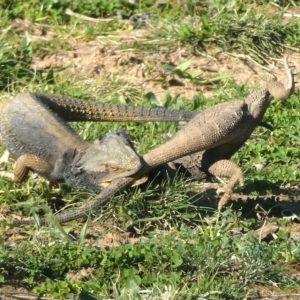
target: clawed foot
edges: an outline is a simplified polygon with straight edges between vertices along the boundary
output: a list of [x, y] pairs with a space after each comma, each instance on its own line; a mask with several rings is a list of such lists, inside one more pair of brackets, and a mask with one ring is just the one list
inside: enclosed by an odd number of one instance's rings
[[[0, 166], [7, 164], [9, 159], [9, 155], [10, 155], [8, 150], [5, 150], [5, 151], [1, 157], [0, 160]], [[0, 177], [5, 178], [11, 181], [14, 181], [14, 174], [9, 172], [4, 171], [0, 171]]]
[[[229, 188], [225, 187], [217, 190], [217, 194], [221, 197], [218, 204], [218, 210], [221, 211], [221, 210], [227, 203], [230, 200], [233, 193], [233, 190]], [[221, 193], [222, 195], [222, 196], [220, 195]]]
[[224, 205], [228, 202], [229, 199], [230, 201], [230, 197], [232, 193], [232, 190], [227, 188], [227, 186], [220, 188], [216, 192], [219, 197], [221, 193], [222, 194], [223, 194], [220, 200], [219, 201], [218, 206], [218, 210], [220, 211]]
[[242, 176], [236, 176], [236, 177], [231, 179], [229, 183], [225, 186], [218, 188], [216, 192], [217, 194], [218, 195], [223, 194], [221, 197], [221, 198], [218, 205], [218, 210], [220, 211], [225, 204], [227, 203], [231, 196], [233, 192], [233, 189], [238, 182], [240, 186], [242, 186], [244, 185], [244, 181]]
[[6, 151], [4, 152], [0, 159], [0, 165], [2, 165], [7, 164], [7, 163], [9, 159], [9, 155], [10, 155], [8, 150], [4, 150]]

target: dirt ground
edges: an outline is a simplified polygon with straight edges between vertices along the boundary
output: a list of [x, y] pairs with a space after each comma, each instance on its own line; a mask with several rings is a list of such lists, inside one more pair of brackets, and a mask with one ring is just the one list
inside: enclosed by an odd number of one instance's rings
[[[59, 75], [69, 78], [79, 77], [83, 79], [95, 79], [100, 80], [112, 75], [119, 79], [123, 80], [140, 87], [144, 93], [152, 92], [159, 98], [167, 91], [173, 96], [180, 95], [190, 98], [200, 93], [208, 97], [213, 97], [215, 93], [212, 85], [197, 85], [187, 81], [173, 74], [168, 74], [161, 68], [161, 64], [178, 65], [191, 58], [192, 62], [188, 72], [192, 74], [200, 70], [204, 73], [200, 77], [205, 80], [212, 76], [230, 73], [238, 85], [247, 84], [251, 86], [262, 86], [266, 80], [275, 78], [268, 70], [274, 71], [280, 77], [277, 67], [268, 66], [267, 61], [264, 66], [257, 64], [249, 57], [238, 54], [230, 54], [221, 52], [216, 49], [211, 50], [207, 53], [193, 53], [192, 49], [183, 48], [179, 45], [174, 45], [170, 48], [162, 46], [158, 53], [144, 52], [131, 49], [125, 50], [118, 50], [119, 46], [124, 43], [142, 42], [147, 43], [146, 37], [154, 29], [150, 27], [138, 30], [124, 31], [111, 37], [99, 37], [93, 41], [86, 42], [75, 39], [64, 40], [70, 50], [58, 50], [53, 54], [35, 58], [31, 67], [35, 70], [40, 71], [51, 68]], [[127, 242], [135, 243], [140, 241], [144, 238], [131, 236], [128, 232], [121, 232], [117, 230], [112, 230], [103, 235], [103, 226], [94, 226], [92, 232], [88, 233], [86, 243], [98, 247], [114, 247]], [[32, 29], [32, 40], [43, 40], [48, 41], [56, 37], [55, 33], [45, 31], [25, 21], [16, 20], [16, 26], [20, 32]], [[17, 299], [9, 293], [15, 293], [19, 295], [26, 294], [29, 298], [28, 291], [12, 283], [1, 288], [0, 299]], [[21, 240], [26, 238], [19, 229], [11, 229], [7, 234], [8, 243], [12, 245]], [[300, 54], [293, 52], [289, 58], [290, 65], [294, 66], [296, 73], [300, 68]], [[277, 293], [269, 290], [264, 291], [260, 289], [262, 299], [274, 298]], [[81, 274], [69, 274], [73, 278], [81, 279], [92, 270], [82, 270]], [[300, 278], [299, 265], [290, 268], [291, 275]], [[290, 231], [299, 232], [299, 227], [295, 225], [295, 229], [289, 227]], [[279, 66], [282, 71], [282, 66], [276, 62], [276, 66]]]
[[[117, 78], [141, 87], [145, 93], [152, 92], [159, 98], [167, 91], [173, 96], [179, 95], [191, 98], [199, 93], [211, 98], [214, 94], [213, 86], [206, 84], [201, 85], [188, 82], [174, 74], [168, 74], [161, 68], [161, 64], [178, 65], [192, 58], [192, 62], [188, 72], [191, 74], [202, 71], [201, 79], [205, 80], [213, 76], [226, 74], [230, 73], [238, 85], [244, 84], [262, 86], [266, 80], [274, 80], [274, 75], [267, 70], [275, 71], [276, 76], [282, 74], [273, 65], [269, 66], [267, 65], [263, 66], [256, 63], [249, 57], [239, 54], [234, 55], [220, 52], [216, 55], [219, 50], [213, 50], [208, 53], [196, 54], [185, 48], [181, 48], [180, 45], [175, 45], [171, 49], [162, 46], [159, 53], [147, 53], [137, 52], [130, 50], [117, 50], [118, 45], [107, 45], [100, 40], [89, 42], [79, 42], [73, 41], [69, 42], [72, 50], [66, 51], [59, 51], [53, 55], [42, 57], [36, 57], [31, 67], [36, 70], [42, 70], [48, 68], [66, 68], [58, 73], [64, 76], [80, 76], [84, 78], [102, 79], [113, 74]], [[147, 29], [125, 32], [123, 32], [118, 40], [118, 44], [132, 40], [137, 40], [147, 34]], [[300, 70], [300, 54], [293, 53], [289, 58], [290, 65], [294, 65], [296, 70]], [[150, 65], [151, 71], [146, 67]]]
[[[95, 40], [87, 42], [70, 38], [60, 41], [70, 50], [62, 50], [58, 49], [50, 55], [35, 57], [31, 67], [35, 70], [40, 71], [51, 68], [56, 73], [68, 78], [76, 78], [101, 80], [113, 75], [117, 78], [140, 87], [145, 93], [152, 92], [158, 97], [163, 95], [167, 90], [172, 96], [179, 95], [191, 98], [200, 92], [208, 97], [214, 97], [214, 86], [207, 84], [194, 84], [183, 79], [176, 75], [165, 72], [160, 65], [165, 64], [176, 66], [192, 58], [192, 63], [188, 70], [190, 74], [201, 71], [200, 80], [206, 80], [213, 76], [219, 75], [230, 74], [238, 85], [247, 84], [251, 86], [262, 86], [266, 80], [273, 80], [275, 75], [280, 78], [281, 72], [277, 69], [278, 64], [282, 70], [281, 65], [273, 61], [264, 61], [263, 65], [258, 64], [248, 56], [237, 53], [228, 54], [217, 49], [211, 49], [204, 53], [199, 53], [178, 44], [171, 47], [162, 45], [156, 53], [132, 49], [120, 50], [120, 45], [136, 43], [150, 44], [161, 41], [146, 38], [156, 30], [152, 26], [140, 29], [116, 32], [108, 36], [98, 36]], [[50, 41], [58, 37], [55, 32], [45, 30], [39, 26], [17, 18], [15, 22], [15, 29], [21, 33], [31, 31], [31, 41]], [[300, 53], [293, 52], [289, 58], [290, 65], [295, 67], [295, 70], [300, 70]]]

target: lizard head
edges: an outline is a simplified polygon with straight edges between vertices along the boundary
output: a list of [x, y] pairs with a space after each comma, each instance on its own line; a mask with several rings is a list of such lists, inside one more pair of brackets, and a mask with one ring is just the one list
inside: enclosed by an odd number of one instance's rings
[[74, 158], [71, 164], [67, 168], [68, 177], [73, 176], [77, 178], [81, 177], [90, 178], [94, 178], [93, 181], [97, 182], [100, 186], [105, 186], [115, 179], [120, 178], [128, 177], [138, 172], [142, 167], [141, 157], [139, 155], [136, 151], [132, 142], [128, 134], [123, 131], [116, 131], [106, 135], [101, 141], [96, 141], [87, 148], [84, 152], [77, 155], [77, 158]]

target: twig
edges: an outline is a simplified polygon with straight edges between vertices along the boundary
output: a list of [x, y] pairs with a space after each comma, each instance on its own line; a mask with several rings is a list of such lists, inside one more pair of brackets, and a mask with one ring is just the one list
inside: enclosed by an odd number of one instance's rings
[[262, 69], [270, 73], [274, 67], [274, 66], [275, 65], [271, 66], [271, 69], [264, 66], [255, 61], [252, 57], [248, 55], [240, 54], [226, 53], [230, 56], [236, 57], [242, 59], [250, 61], [261, 68]]
[[288, 13], [284, 13], [283, 16], [285, 17], [289, 17], [287, 18], [293, 17], [300, 18], [300, 14], [294, 14]]
[[[64, 13], [70, 16], [73, 16], [79, 19], [91, 22], [93, 22], [97, 23], [102, 21], [103, 22], [109, 22], [114, 21], [119, 19], [117, 18], [94, 18], [90, 17], [77, 13], [76, 13], [69, 9], [66, 9]], [[123, 20], [122, 20], [123, 22], [125, 21]]]
[[0, 298], [1, 299], [2, 299], [2, 295], [6, 297], [9, 297], [17, 299], [35, 300], [59, 300], [57, 299], [45, 297], [41, 297], [37, 295], [21, 293], [1, 293]]
[[284, 195], [277, 195], [273, 194], [267, 195], [260, 195], [256, 196], [242, 195], [235, 193], [233, 193], [230, 198], [231, 200], [236, 201], [241, 200], [245, 202], [248, 201], [261, 200], [266, 201], [272, 199], [273, 199], [279, 202], [287, 202], [289, 201], [293, 203], [299, 201], [299, 207], [300, 205], [300, 196]]

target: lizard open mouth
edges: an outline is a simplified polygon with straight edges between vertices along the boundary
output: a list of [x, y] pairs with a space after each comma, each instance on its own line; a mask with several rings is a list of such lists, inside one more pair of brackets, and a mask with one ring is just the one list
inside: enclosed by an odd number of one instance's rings
[[[132, 187], [145, 183], [148, 179], [148, 175], [144, 175], [143, 177], [139, 177], [135, 179], [133, 177], [133, 182], [131, 186]], [[111, 183], [111, 181], [107, 180], [109, 181], [103, 181], [99, 182], [99, 185], [104, 188], [105, 187], [109, 186]]]

